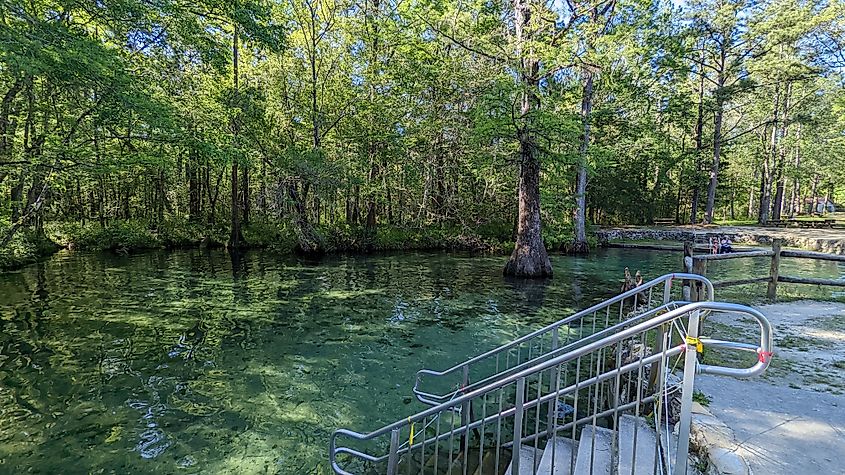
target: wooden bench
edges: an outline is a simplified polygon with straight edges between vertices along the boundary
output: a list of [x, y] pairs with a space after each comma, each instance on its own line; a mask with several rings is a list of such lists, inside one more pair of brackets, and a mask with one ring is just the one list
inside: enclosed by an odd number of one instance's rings
[[654, 218], [653, 220], [653, 224], [656, 225], [674, 225], [675, 223], [675, 219], [673, 218]]
[[803, 220], [799, 220], [793, 219], [792, 222], [796, 223], [799, 227], [804, 228], [825, 228], [823, 227], [833, 228], [836, 223], [836, 219], [825, 219]]
[[782, 227], [786, 227], [790, 224], [791, 220], [783, 220], [779, 219], [777, 220], [769, 220], [766, 225], [767, 226]]

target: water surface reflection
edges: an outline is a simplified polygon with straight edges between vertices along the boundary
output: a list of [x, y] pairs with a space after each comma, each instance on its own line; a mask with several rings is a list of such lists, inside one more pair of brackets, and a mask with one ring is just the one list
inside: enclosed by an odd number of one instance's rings
[[[504, 258], [420, 253], [363, 257], [329, 256], [315, 262], [261, 252], [232, 255], [215, 249], [121, 255], [61, 253], [48, 261], [0, 276], [0, 473], [52, 473], [222, 473], [329, 473], [325, 462], [328, 436], [335, 427], [344, 426], [365, 430], [393, 420], [419, 408], [409, 397], [414, 372], [422, 366], [440, 368], [548, 323], [617, 292], [623, 267], [643, 270], [647, 278], [678, 269], [678, 254], [614, 250], [600, 251], [587, 258], [553, 257], [555, 279], [538, 282], [503, 279], [500, 273]], [[843, 276], [843, 267], [830, 263], [785, 263], [785, 273], [833, 278]], [[726, 276], [765, 272], [765, 260], [732, 264], [712, 269]], [[765, 290], [736, 289], [728, 298], [753, 299]]]

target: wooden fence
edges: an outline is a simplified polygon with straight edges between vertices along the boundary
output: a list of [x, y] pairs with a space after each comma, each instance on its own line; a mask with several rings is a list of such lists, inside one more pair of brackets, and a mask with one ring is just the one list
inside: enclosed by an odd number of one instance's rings
[[[778, 283], [782, 282], [787, 283], [803, 284], [845, 287], [845, 281], [837, 280], [780, 275], [780, 266], [782, 258], [786, 257], [791, 258], [845, 262], [845, 255], [830, 254], [818, 252], [782, 249], [782, 241], [778, 239], [773, 241], [771, 249], [745, 251], [721, 254], [704, 254], [694, 255], [693, 243], [689, 242], [684, 243], [684, 271], [705, 276], [707, 275], [707, 265], [709, 261], [714, 261], [760, 257], [771, 257], [771, 262], [768, 276], [713, 282], [714, 287], [724, 287], [767, 282], [767, 297], [772, 301], [776, 300]], [[692, 289], [693, 294], [691, 297], [695, 300], [701, 299], [703, 289]]]

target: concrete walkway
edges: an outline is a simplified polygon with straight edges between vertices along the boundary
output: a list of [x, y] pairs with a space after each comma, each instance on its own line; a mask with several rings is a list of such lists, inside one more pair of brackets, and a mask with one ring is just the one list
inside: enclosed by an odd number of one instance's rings
[[[736, 438], [735, 450], [746, 459], [754, 474], [792, 475], [805, 474], [845, 474], [845, 305], [827, 302], [801, 301], [757, 307], [774, 326], [775, 354], [772, 365], [763, 377], [752, 380], [741, 380], [712, 376], [699, 376], [696, 380], [696, 388], [711, 398], [708, 408], [715, 416], [734, 430]], [[712, 319], [705, 327], [705, 333], [732, 339], [758, 334], [755, 322], [728, 314], [712, 315]], [[731, 364], [729, 356], [711, 352], [712, 364]], [[749, 363], [734, 362], [737, 366]]]
[[734, 430], [737, 442], [736, 452], [745, 458], [755, 475], [845, 474], [845, 399], [841, 396], [774, 385], [763, 381], [744, 381], [713, 376], [699, 376], [696, 387], [713, 398], [708, 408], [715, 416]]

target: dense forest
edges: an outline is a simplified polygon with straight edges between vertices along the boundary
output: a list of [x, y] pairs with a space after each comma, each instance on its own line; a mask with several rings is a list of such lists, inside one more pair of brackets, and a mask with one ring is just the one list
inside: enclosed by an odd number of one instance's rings
[[840, 0], [695, 0], [679, 2], [636, 0], [236, 0], [0, 0], [0, 251], [7, 262], [28, 258], [58, 243], [79, 248], [128, 248], [189, 245], [270, 246], [303, 252], [422, 247], [500, 249], [513, 252], [505, 272], [516, 275], [549, 275], [548, 250], [589, 251], [591, 225], [650, 222], [669, 217], [679, 223], [747, 220], [762, 223], [807, 212], [820, 202], [844, 201], [845, 175], [845, 4]]

